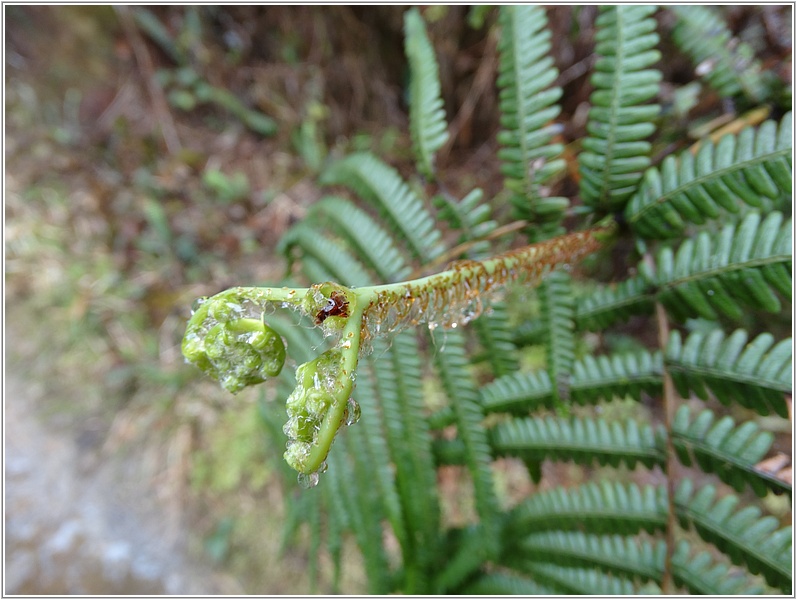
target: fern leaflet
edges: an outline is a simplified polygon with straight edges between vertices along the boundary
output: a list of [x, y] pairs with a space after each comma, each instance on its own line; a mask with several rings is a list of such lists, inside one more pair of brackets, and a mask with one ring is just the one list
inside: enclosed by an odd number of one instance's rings
[[404, 14], [405, 52], [409, 63], [410, 79], [409, 85], [410, 99], [410, 131], [413, 151], [417, 161], [418, 170], [430, 179], [434, 179], [434, 155], [448, 138], [447, 128], [442, 100], [438, 67], [433, 48], [428, 38], [424, 21], [417, 8], [411, 8]]
[[704, 410], [695, 419], [690, 421], [689, 406], [683, 406], [677, 411], [673, 424], [673, 442], [680, 462], [686, 466], [691, 466], [694, 462], [702, 471], [715, 474], [723, 481], [740, 493], [747, 485], [760, 497], [766, 496], [768, 489], [778, 493], [787, 492], [791, 495], [791, 485], [765, 472], [757, 470], [755, 466], [767, 453], [772, 445], [773, 437], [771, 433], [762, 430], [751, 420], [736, 428], [732, 417], [726, 416], [715, 423], [715, 418], [711, 410]]
[[574, 304], [570, 276], [562, 271], [555, 271], [544, 280], [538, 289], [541, 300], [542, 319], [547, 333], [546, 346], [547, 367], [548, 373], [553, 383], [552, 390], [556, 404], [561, 406], [570, 399], [570, 382], [575, 354], [574, 315]]
[[693, 61], [696, 66], [695, 72], [701, 76], [723, 97], [734, 97], [743, 93], [756, 103], [762, 102], [766, 96], [767, 90], [752, 48], [746, 43], [731, 43], [731, 32], [712, 6], [673, 6], [669, 8], [678, 16], [678, 22], [673, 31], [673, 40]]
[[497, 82], [499, 89], [502, 129], [497, 138], [501, 147], [497, 155], [502, 161], [501, 170], [506, 179], [506, 187], [512, 192], [511, 201], [519, 217], [535, 223], [540, 228], [528, 232], [533, 239], [544, 239], [560, 233], [560, 222], [569, 202], [566, 198], [543, 198], [539, 187], [564, 167], [564, 161], [557, 158], [562, 150], [561, 144], [551, 144], [556, 126], [549, 124], [561, 112], [556, 102], [562, 95], [562, 89], [552, 85], [558, 75], [550, 55], [550, 34], [544, 9], [540, 6], [501, 6], [499, 14], [501, 32], [498, 45], [499, 53], [499, 74]]
[[635, 276], [616, 284], [605, 285], [578, 296], [576, 303], [575, 321], [577, 329], [581, 330], [598, 331], [606, 328], [618, 321], [625, 320], [636, 314], [650, 314], [653, 305], [652, 286], [649, 280], [640, 276]]
[[650, 468], [664, 459], [653, 429], [648, 425], [641, 427], [632, 419], [622, 424], [616, 421], [610, 422], [599, 418], [565, 419], [546, 417], [536, 418], [515, 419], [498, 424], [490, 431], [493, 448], [498, 456], [517, 456], [527, 460], [538, 461], [548, 458], [560, 460], [569, 459], [582, 464], [589, 464], [595, 461], [602, 465], [608, 464], [615, 466], [624, 463], [631, 467], [640, 462]]
[[517, 595], [524, 596], [541, 595], [545, 596], [561, 594], [562, 589], [549, 587], [528, 578], [509, 573], [495, 572], [482, 574], [469, 583], [460, 592], [466, 595]]
[[[337, 233], [343, 237], [348, 245], [356, 251], [357, 255], [377, 276], [379, 280], [386, 282], [401, 280], [408, 276], [411, 269], [404, 264], [404, 259], [388, 233], [369, 215], [348, 200], [337, 196], [326, 196], [310, 207], [307, 219], [317, 227], [323, 224], [331, 227]], [[291, 243], [281, 241], [280, 248]]]
[[[661, 392], [662, 356], [656, 353], [641, 352], [593, 357], [588, 355], [574, 363], [570, 391], [572, 401], [581, 404], [592, 404], [598, 401], [627, 396], [640, 400], [642, 390], [652, 395]], [[482, 404], [485, 412], [504, 412], [527, 413], [540, 406], [551, 407], [555, 406], [550, 378], [546, 370], [530, 373], [517, 373], [498, 378], [482, 388]]]
[[341, 184], [350, 187], [363, 199], [372, 203], [389, 222], [409, 247], [414, 255], [423, 262], [427, 262], [444, 252], [440, 241], [441, 233], [434, 225], [434, 221], [421, 200], [400, 177], [397, 171], [370, 154], [366, 153], [357, 153], [348, 156], [329, 167], [320, 178], [321, 183], [328, 185]]
[[761, 510], [754, 506], [748, 506], [740, 510], [735, 510], [739, 503], [739, 497], [730, 494], [717, 500], [716, 489], [712, 486], [702, 487], [693, 498], [693, 485], [689, 479], [683, 481], [676, 494], [677, 512], [682, 526], [687, 527], [691, 523], [703, 539], [713, 544], [727, 555], [735, 565], [746, 564], [753, 574], [763, 574], [768, 584], [779, 588], [786, 594], [792, 589], [792, 534], [790, 526], [778, 529], [779, 521], [773, 516], [761, 517]]
[[666, 361], [677, 390], [686, 399], [693, 390], [703, 401], [707, 399], [706, 387], [711, 390], [719, 401], [727, 405], [734, 401], [763, 415], [774, 412], [783, 417], [788, 417], [788, 409], [784, 394], [791, 392], [792, 362], [792, 350], [791, 339], [784, 340], [773, 346], [774, 338], [770, 333], [763, 333], [747, 345], [747, 333], [740, 328], [726, 338], [722, 330], [716, 329], [709, 333], [694, 332], [682, 343], [680, 333], [673, 330], [667, 348]]
[[[446, 333], [445, 350], [435, 353], [435, 360], [442, 383], [451, 401], [456, 420], [459, 437], [464, 443], [466, 463], [472, 476], [476, 501], [476, 507], [485, 531], [485, 540], [497, 542], [498, 538], [498, 503], [495, 495], [491, 467], [492, 458], [486, 432], [481, 422], [483, 417], [479, 401], [479, 396], [471, 375], [468, 371], [464, 348], [464, 337], [458, 332]], [[496, 555], [498, 550], [497, 543], [493, 545], [486, 544], [485, 550], [488, 557]]]
[[[698, 316], [715, 321], [720, 314], [737, 321], [743, 316], [745, 307], [776, 313], [783, 307], [776, 291], [789, 300], [791, 296], [792, 229], [790, 220], [784, 221], [782, 213], [772, 212], [762, 221], [758, 212], [749, 213], [737, 226], [730, 224], [714, 235], [704, 231], [699, 233], [696, 238], [685, 240], [674, 255], [671, 249], [665, 248], [658, 254], [655, 280], [660, 288], [658, 297], [677, 321]], [[641, 266], [649, 278], [653, 277], [646, 268]]]
[[552, 531], [533, 534], [526, 537], [516, 549], [519, 554], [536, 562], [550, 562], [565, 565], [595, 566], [621, 576], [641, 579], [645, 581], [658, 581], [664, 562], [665, 546], [663, 541], [655, 543], [617, 535], [607, 536], [590, 535], [579, 532]]
[[707, 550], [691, 556], [689, 543], [682, 539], [677, 545], [672, 557], [673, 571], [673, 578], [676, 584], [686, 587], [691, 594], [712, 595], [726, 597], [734, 595], [758, 595], [764, 593], [763, 586], [755, 584], [747, 577], [740, 573], [732, 571], [729, 565], [724, 562], [715, 561]]
[[762, 207], [765, 198], [774, 199], [790, 195], [792, 188], [791, 158], [792, 152], [792, 113], [788, 112], [782, 119], [779, 126], [773, 121], [767, 121], [756, 130], [749, 127], [737, 135], [725, 135], [716, 145], [707, 140], [701, 145], [696, 155], [687, 150], [677, 156], [668, 156], [659, 168], [652, 168], [647, 171], [643, 182], [627, 206], [625, 213], [626, 220], [640, 236], [651, 238], [667, 238], [679, 236], [684, 232], [687, 223], [702, 224], [721, 215], [721, 209], [733, 213], [740, 212], [740, 201], [752, 207]]
[[518, 504], [510, 513], [505, 530], [507, 539], [530, 533], [553, 529], [570, 530], [581, 528], [590, 533], [612, 533], [634, 534], [642, 530], [652, 533], [666, 527], [667, 503], [666, 489], [662, 486], [655, 487], [648, 485], [643, 487], [633, 484], [604, 481], [597, 483], [589, 483], [570, 489], [559, 487], [535, 494]]
[[661, 72], [648, 68], [660, 59], [660, 52], [654, 48], [658, 42], [655, 20], [651, 16], [657, 7], [621, 5], [617, 6], [603, 6], [596, 22], [596, 53], [599, 57], [591, 80], [596, 89], [589, 98], [593, 106], [590, 110], [587, 128], [589, 135], [584, 141], [579, 163], [581, 176], [580, 191], [585, 204], [607, 210], [615, 210], [623, 206], [634, 192], [644, 170], [649, 164], [650, 143], [644, 140], [656, 130], [652, 120], [658, 115], [659, 106], [655, 104], [642, 104], [657, 95]]

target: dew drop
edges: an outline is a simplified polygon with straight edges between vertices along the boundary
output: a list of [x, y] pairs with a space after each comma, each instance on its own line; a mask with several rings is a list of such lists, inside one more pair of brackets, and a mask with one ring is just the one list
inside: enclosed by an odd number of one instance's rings
[[322, 474], [326, 472], [328, 468], [327, 462], [323, 461], [320, 465], [317, 474]]
[[712, 290], [708, 290], [707, 293], [709, 296], [713, 296], [714, 295], [714, 291]]
[[353, 398], [349, 398], [347, 405], [345, 423], [348, 426], [354, 425], [360, 418], [361, 414], [361, 410], [359, 405]]
[[193, 302], [191, 307], [192, 313], [193, 314], [197, 312], [201, 307], [208, 299], [207, 295], [202, 297], [196, 298]]
[[318, 485], [319, 479], [319, 475], [318, 471], [310, 473], [299, 473], [297, 477], [298, 484], [305, 489], [310, 489]]

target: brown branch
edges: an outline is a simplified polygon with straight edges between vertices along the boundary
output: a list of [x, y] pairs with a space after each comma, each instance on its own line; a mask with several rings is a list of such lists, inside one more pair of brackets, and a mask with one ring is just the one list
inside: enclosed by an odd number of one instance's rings
[[154, 113], [157, 119], [168, 152], [173, 155], [181, 151], [182, 147], [164, 94], [154, 75], [154, 68], [142, 36], [141, 36], [133, 18], [130, 7], [126, 6], [113, 6], [133, 50], [136, 60], [144, 78]]
[[[662, 593], [667, 596], [674, 593], [674, 584], [672, 574], [672, 556], [674, 552], [674, 533], [676, 524], [675, 505], [675, 470], [677, 462], [672, 436], [672, 426], [674, 418], [677, 394], [671, 377], [665, 366], [663, 377], [663, 396], [665, 415], [666, 441], [666, 483], [668, 510], [665, 537], [666, 551], [664, 569], [662, 576]], [[660, 302], [655, 303], [660, 348], [663, 353], [667, 345], [669, 334], [669, 327], [665, 310]], [[650, 259], [649, 254], [645, 259]]]

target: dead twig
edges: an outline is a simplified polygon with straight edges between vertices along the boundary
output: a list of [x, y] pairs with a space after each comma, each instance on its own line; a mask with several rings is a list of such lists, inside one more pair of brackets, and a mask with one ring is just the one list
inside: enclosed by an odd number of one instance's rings
[[154, 113], [160, 126], [161, 132], [169, 154], [175, 154], [181, 151], [182, 147], [164, 94], [154, 75], [154, 68], [145, 44], [139, 32], [132, 15], [131, 10], [128, 6], [113, 6], [133, 50], [137, 63], [144, 77]]

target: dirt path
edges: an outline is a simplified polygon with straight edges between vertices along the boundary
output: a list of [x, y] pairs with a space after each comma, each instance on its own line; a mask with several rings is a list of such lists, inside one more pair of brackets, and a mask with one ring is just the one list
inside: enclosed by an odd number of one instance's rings
[[40, 423], [26, 395], [26, 387], [14, 373], [7, 372], [5, 383], [5, 575], [4, 594], [134, 594], [185, 594], [200, 595], [241, 592], [233, 582], [186, 558], [180, 540], [169, 541], [159, 530], [157, 516], [148, 518], [139, 507], [153, 504], [146, 497], [151, 491], [143, 489], [131, 496], [128, 486], [116, 485], [120, 473], [118, 464], [108, 463], [82, 469], [76, 443], [65, 433], [51, 430]]

